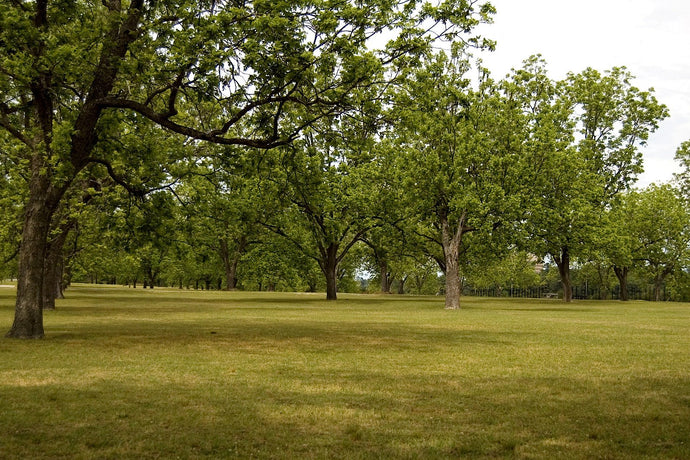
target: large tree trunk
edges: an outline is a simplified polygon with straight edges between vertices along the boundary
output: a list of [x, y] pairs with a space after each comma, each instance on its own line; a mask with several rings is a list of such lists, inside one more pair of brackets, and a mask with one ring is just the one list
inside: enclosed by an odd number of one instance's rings
[[320, 267], [326, 279], [326, 288], [327, 300], [337, 300], [337, 280], [338, 260], [337, 256], [338, 248], [338, 244], [333, 243], [321, 251], [323, 257], [319, 262]]
[[380, 272], [381, 282], [381, 293], [391, 293], [391, 278], [390, 273], [388, 269], [388, 264], [386, 260], [381, 257], [378, 262]]
[[619, 281], [620, 293], [620, 301], [628, 301], [629, 299], [627, 280], [629, 267], [622, 267], [614, 266], [614, 272]]
[[43, 320], [43, 297], [45, 257], [48, 237], [53, 209], [46, 201], [45, 197], [49, 186], [45, 177], [40, 177], [40, 172], [36, 171], [33, 175], [30, 185], [29, 201], [26, 205], [19, 257], [17, 288], [17, 293], [14, 322], [6, 337], [27, 339], [34, 338], [40, 338], [44, 337]]
[[554, 255], [554, 259], [558, 267], [563, 293], [563, 302], [572, 302], [572, 282], [570, 276], [570, 256], [568, 247], [566, 246], [561, 248], [560, 254]]
[[445, 272], [445, 309], [460, 309], [460, 299], [462, 291], [460, 278], [459, 261], [459, 252], [463, 234], [465, 214], [459, 219], [457, 227], [454, 232], [449, 223], [446, 215], [441, 215], [442, 245], [443, 245]]

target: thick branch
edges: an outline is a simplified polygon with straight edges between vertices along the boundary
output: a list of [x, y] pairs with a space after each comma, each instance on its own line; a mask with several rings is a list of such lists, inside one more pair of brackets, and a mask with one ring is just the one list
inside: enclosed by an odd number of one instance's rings
[[9, 256], [4, 259], [2, 263], [5, 264], [7, 264], [17, 257], [17, 256], [19, 253], [20, 249], [20, 245], [18, 243], [17, 245], [14, 252]]
[[[98, 65], [94, 73], [93, 80], [89, 89], [86, 103], [80, 112], [75, 124], [75, 133], [72, 138], [72, 163], [78, 170], [87, 164], [86, 160], [96, 142], [96, 135], [95, 128], [100, 116], [101, 107], [93, 102], [108, 95], [114, 86], [121, 61], [125, 56], [130, 44], [137, 38], [139, 21], [141, 17], [144, 0], [133, 0], [129, 7], [127, 16], [120, 25], [115, 24], [106, 35], [106, 41], [101, 51]], [[118, 7], [114, 3], [112, 7]]]
[[282, 112], [282, 105], [287, 102], [294, 102], [300, 104], [304, 104], [304, 101], [292, 96], [280, 96], [276, 97], [271, 97], [252, 102], [248, 104], [240, 110], [231, 118], [225, 123], [221, 129], [211, 131], [209, 134], [216, 136], [222, 135], [228, 132], [230, 128], [240, 121], [245, 116], [254, 109], [267, 105], [276, 103], [280, 103], [280, 109], [279, 113]]
[[236, 137], [230, 138], [222, 137], [223, 130], [218, 131], [204, 132], [197, 129], [179, 124], [171, 120], [164, 114], [159, 113], [144, 104], [135, 101], [123, 99], [115, 97], [104, 97], [95, 103], [102, 108], [121, 108], [133, 110], [157, 124], [173, 132], [192, 138], [223, 145], [238, 145], [256, 148], [267, 149], [285, 145], [291, 142], [291, 138], [277, 139], [273, 138], [259, 139], [253, 139]]

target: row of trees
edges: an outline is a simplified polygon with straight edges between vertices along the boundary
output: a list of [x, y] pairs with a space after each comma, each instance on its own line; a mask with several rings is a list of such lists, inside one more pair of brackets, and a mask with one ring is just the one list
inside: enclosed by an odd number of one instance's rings
[[[216, 186], [204, 178], [186, 193], [178, 186], [176, 197], [169, 192], [151, 194], [146, 201], [133, 200], [116, 187], [100, 195], [101, 204], [84, 207], [76, 225], [70, 233], [57, 266], [66, 269], [56, 280], [57, 295], [72, 280], [130, 285], [134, 287], [173, 286], [177, 288], [322, 291], [328, 286], [318, 263], [304, 251], [311, 242], [306, 232], [296, 243], [275, 232], [251, 212], [257, 204], [286, 211], [277, 193], [259, 195], [257, 183], [240, 189], [253, 197], [243, 202], [238, 195], [216, 194]], [[594, 244], [573, 262], [573, 293], [576, 298], [620, 298], [626, 301], [629, 290], [635, 298], [690, 300], [690, 286], [687, 268], [687, 208], [674, 187], [666, 184], [628, 192], [601, 217]], [[336, 278], [338, 292], [388, 292], [438, 294], [444, 291], [445, 277], [440, 273], [439, 264], [426, 254], [422, 242], [405, 236], [404, 222], [398, 222], [396, 227], [376, 226], [353, 246], [338, 267]], [[460, 268], [463, 291], [472, 294], [535, 296], [552, 295], [559, 290], [560, 276], [558, 268], [553, 262], [542, 264], [533, 254], [512, 246], [500, 256], [495, 252], [471, 253], [461, 259]], [[4, 275], [16, 274], [16, 264], [6, 264]], [[290, 224], [295, 225], [307, 217], [296, 214]], [[196, 194], [205, 189], [209, 194], [200, 199]], [[221, 210], [233, 215], [223, 220]], [[191, 198], [181, 205], [182, 197]]]
[[[5, 12], [0, 29], [0, 159], [2, 163], [3, 253], [6, 262], [16, 261], [18, 286], [14, 323], [8, 337], [42, 337], [42, 310], [52, 308], [70, 276], [88, 274], [152, 286], [161, 282], [235, 288], [245, 279], [245, 287], [315, 289], [323, 282], [329, 300], [337, 298], [338, 283], [357, 270], [378, 272], [382, 292], [415, 278], [419, 290], [438, 271], [444, 273], [446, 308], [459, 308], [463, 279], [516, 252], [550, 258], [558, 267], [564, 300], [571, 300], [570, 268], [574, 261], [600, 260], [621, 274], [653, 263], [646, 253], [661, 237], [644, 242], [628, 220], [639, 208], [629, 190], [642, 169], [641, 148], [667, 112], [650, 91], [639, 91], [624, 67], [603, 73], [589, 69], [556, 82], [548, 77], [544, 63], [536, 56], [500, 81], [471, 63], [470, 50], [494, 45], [469, 33], [478, 22], [489, 21], [494, 8], [474, 1], [414, 2], [209, 2], [129, 1], [23, 2], [0, 0]], [[660, 186], [682, 228], [675, 265], [660, 280], [687, 269], [687, 195]], [[687, 162], [687, 146], [679, 150], [679, 159]], [[670, 242], [658, 252], [670, 254]]]

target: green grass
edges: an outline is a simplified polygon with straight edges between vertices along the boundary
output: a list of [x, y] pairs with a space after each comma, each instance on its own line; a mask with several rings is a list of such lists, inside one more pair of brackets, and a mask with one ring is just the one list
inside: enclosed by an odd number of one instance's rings
[[[0, 458], [411, 458], [690, 458], [690, 304], [630, 302], [577, 302], [567, 306], [558, 301], [465, 298], [462, 311], [445, 311], [441, 297], [347, 296], [332, 304], [323, 300], [324, 295], [171, 291], [79, 286], [70, 289], [56, 311], [45, 313], [46, 339], [39, 341], [0, 340]], [[0, 287], [0, 322], [7, 331], [12, 322], [14, 289]]]

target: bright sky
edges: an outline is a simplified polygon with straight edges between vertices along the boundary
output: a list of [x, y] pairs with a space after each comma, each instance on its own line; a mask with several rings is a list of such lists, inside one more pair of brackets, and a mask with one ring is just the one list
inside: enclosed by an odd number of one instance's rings
[[690, 1], [686, 0], [489, 0], [497, 10], [493, 24], [478, 29], [480, 34], [497, 41], [496, 52], [482, 54], [484, 65], [490, 69], [495, 78], [502, 77], [512, 69], [521, 67], [523, 60], [533, 54], [541, 54], [547, 63], [551, 79], [561, 79], [570, 71], [577, 73], [588, 67], [603, 71], [616, 66], [625, 66], [637, 78], [633, 84], [642, 90], [654, 88], [657, 99], [668, 106], [671, 116], [660, 123], [660, 127], [650, 138], [644, 151], [645, 171], [636, 185], [644, 187], [652, 182], [662, 183], [671, 179], [678, 166], [674, 159], [676, 149], [683, 141], [690, 140]]

